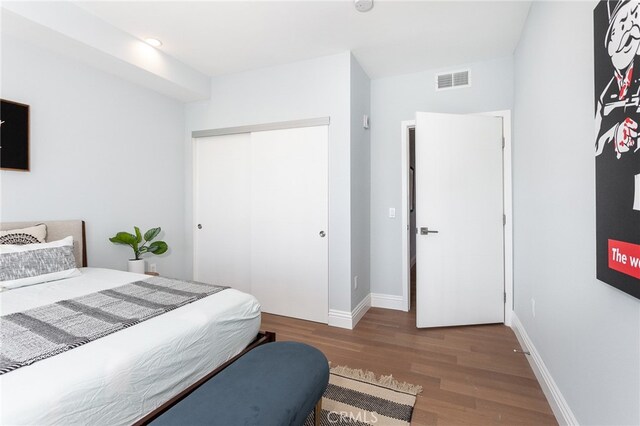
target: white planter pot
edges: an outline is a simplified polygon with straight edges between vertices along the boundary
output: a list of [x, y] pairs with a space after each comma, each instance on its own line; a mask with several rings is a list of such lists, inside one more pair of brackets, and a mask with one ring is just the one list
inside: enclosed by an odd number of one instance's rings
[[145, 260], [141, 259], [139, 260], [129, 260], [128, 263], [128, 271], [131, 272], [135, 273], [144, 274], [145, 272]]

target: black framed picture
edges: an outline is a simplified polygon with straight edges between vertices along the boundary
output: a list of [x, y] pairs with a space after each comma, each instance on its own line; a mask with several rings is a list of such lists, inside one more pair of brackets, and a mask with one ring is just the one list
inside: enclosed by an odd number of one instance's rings
[[597, 279], [640, 299], [640, 151], [639, 147], [640, 101], [640, 3], [636, 1], [600, 1], [594, 10], [595, 138]]
[[29, 171], [29, 105], [7, 100], [0, 100], [0, 168], [6, 170]]

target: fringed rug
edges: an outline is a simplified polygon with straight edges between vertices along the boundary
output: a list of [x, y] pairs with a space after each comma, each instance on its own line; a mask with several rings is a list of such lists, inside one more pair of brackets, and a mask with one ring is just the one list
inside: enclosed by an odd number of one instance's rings
[[[377, 377], [373, 372], [353, 369], [343, 366], [332, 367], [328, 387], [323, 396], [322, 403], [322, 417], [320, 422], [321, 426], [345, 425], [409, 425], [416, 400], [416, 395], [422, 391], [422, 387], [405, 383], [400, 383], [390, 375]], [[313, 411], [306, 420], [305, 426], [313, 426], [315, 420]]]

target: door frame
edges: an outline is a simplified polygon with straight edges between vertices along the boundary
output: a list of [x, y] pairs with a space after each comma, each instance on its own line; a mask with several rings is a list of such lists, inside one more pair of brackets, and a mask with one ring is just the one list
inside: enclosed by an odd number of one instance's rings
[[[513, 304], [513, 225], [512, 216], [513, 212], [512, 205], [512, 135], [511, 110], [494, 111], [477, 113], [477, 115], [493, 116], [502, 118], [504, 143], [503, 154], [503, 207], [506, 220], [503, 233], [504, 249], [504, 289], [505, 293], [504, 324], [510, 326], [512, 322]], [[401, 121], [401, 202], [402, 256], [402, 301], [403, 311], [409, 311], [410, 305], [410, 273], [411, 269], [410, 248], [410, 232], [416, 232], [410, 229], [409, 186], [409, 130], [414, 129], [416, 125], [415, 120]]]

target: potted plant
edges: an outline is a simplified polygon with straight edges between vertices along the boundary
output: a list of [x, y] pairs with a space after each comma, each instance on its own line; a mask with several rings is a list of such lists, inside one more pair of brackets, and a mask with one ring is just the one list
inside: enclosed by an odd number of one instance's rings
[[145, 261], [140, 257], [146, 253], [151, 253], [155, 255], [160, 255], [164, 253], [168, 250], [168, 245], [163, 241], [152, 241], [161, 231], [160, 227], [150, 229], [142, 235], [139, 228], [134, 226], [135, 235], [127, 232], [119, 232], [113, 237], [108, 239], [115, 244], [121, 244], [130, 246], [133, 250], [134, 254], [134, 259], [130, 259], [128, 267], [129, 272], [141, 273], [145, 273]]

